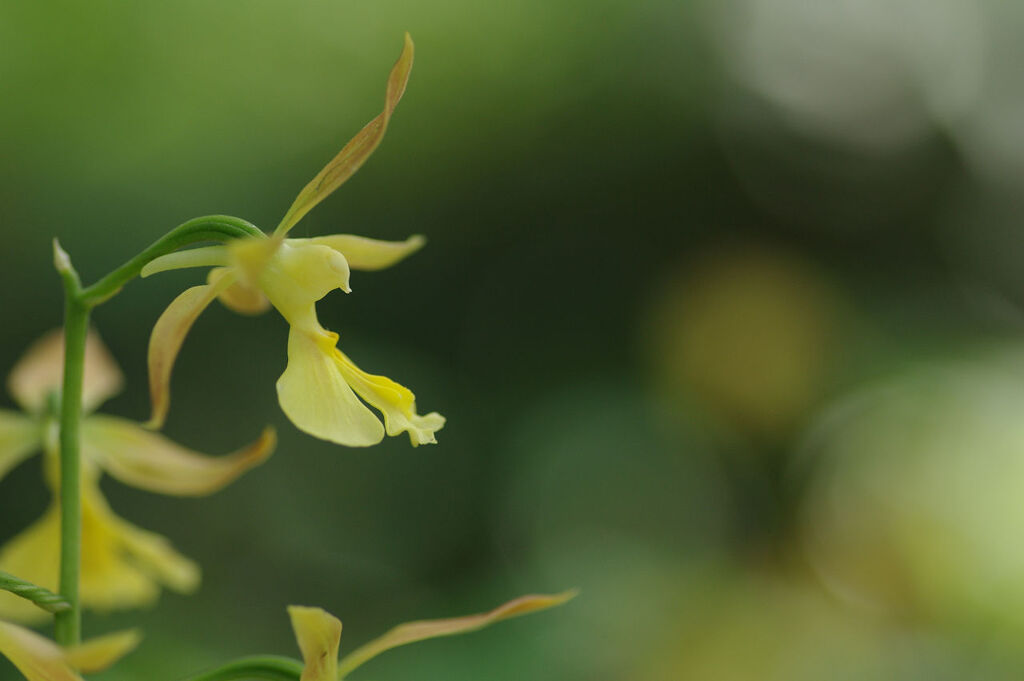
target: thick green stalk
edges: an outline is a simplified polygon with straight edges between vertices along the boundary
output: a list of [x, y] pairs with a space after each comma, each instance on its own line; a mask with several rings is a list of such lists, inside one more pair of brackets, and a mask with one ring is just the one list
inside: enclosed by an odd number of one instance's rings
[[225, 664], [212, 670], [190, 677], [184, 681], [228, 681], [246, 679], [256, 679], [268, 681], [299, 681], [303, 670], [303, 664], [290, 658], [271, 656], [258, 656], [239, 659]]
[[65, 255], [66, 268], [60, 271], [65, 284], [65, 320], [64, 333], [65, 343], [64, 376], [60, 415], [60, 483], [61, 545], [59, 579], [59, 593], [69, 605], [68, 609], [55, 614], [55, 638], [60, 645], [68, 646], [80, 643], [81, 615], [79, 596], [79, 579], [81, 559], [80, 441], [80, 423], [82, 404], [85, 346], [91, 309], [80, 299], [80, 282]]

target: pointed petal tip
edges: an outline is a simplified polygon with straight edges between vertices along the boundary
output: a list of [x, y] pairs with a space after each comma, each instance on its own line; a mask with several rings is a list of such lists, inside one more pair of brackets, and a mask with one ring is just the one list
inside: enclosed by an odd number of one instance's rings
[[138, 629], [130, 629], [101, 636], [65, 649], [65, 658], [70, 666], [83, 673], [91, 674], [100, 672], [108, 668], [135, 649], [142, 640], [142, 632]]

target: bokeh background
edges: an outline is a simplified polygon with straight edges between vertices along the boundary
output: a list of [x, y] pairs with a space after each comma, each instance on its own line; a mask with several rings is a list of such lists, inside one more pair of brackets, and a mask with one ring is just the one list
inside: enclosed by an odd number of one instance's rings
[[[193, 597], [166, 594], [151, 611], [87, 617], [87, 634], [141, 624], [144, 647], [99, 679], [177, 679], [240, 654], [297, 654], [284, 609], [290, 603], [320, 605], [342, 617], [347, 650], [405, 620], [478, 612], [522, 593], [582, 589], [574, 603], [474, 634], [395, 650], [353, 675], [356, 680], [1011, 679], [1024, 672], [1024, 85], [1024, 4], [981, 0], [651, 0], [287, 2], [0, 2], [0, 371], [7, 372], [32, 340], [61, 322], [60, 287], [51, 267], [50, 239], [58, 235], [85, 278], [92, 281], [177, 224], [202, 214], [228, 213], [272, 228], [303, 184], [382, 106], [384, 80], [408, 29], [418, 44], [411, 84], [380, 150], [352, 180], [299, 224], [297, 236], [350, 232], [384, 239], [427, 234], [428, 247], [391, 271], [355, 274], [352, 295], [333, 294], [321, 304], [321, 318], [360, 365], [413, 387], [421, 408], [448, 416], [439, 445], [414, 450], [400, 437], [367, 451], [339, 449], [297, 433], [277, 408], [273, 384], [285, 365], [286, 326], [279, 317], [241, 318], [216, 305], [198, 322], [179, 360], [167, 434], [204, 452], [229, 452], [271, 422], [281, 431], [277, 455], [223, 492], [207, 499], [170, 500], [105, 481], [104, 489], [118, 514], [166, 536], [204, 567], [204, 587]], [[144, 368], [147, 334], [165, 304], [200, 275], [180, 271], [133, 284], [94, 315], [97, 327], [130, 379], [105, 411], [142, 420], [148, 412]], [[0, 482], [0, 541], [40, 516], [48, 501], [37, 456]], [[1, 659], [0, 679], [16, 676]]]

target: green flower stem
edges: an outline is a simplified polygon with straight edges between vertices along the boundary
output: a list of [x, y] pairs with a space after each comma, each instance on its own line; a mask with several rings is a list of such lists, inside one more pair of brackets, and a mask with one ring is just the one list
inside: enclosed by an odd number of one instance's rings
[[304, 668], [301, 662], [286, 657], [268, 656], [245, 657], [228, 663], [214, 669], [189, 678], [184, 681], [226, 681], [246, 679], [256, 679], [270, 681], [299, 681]]
[[57, 613], [70, 609], [70, 604], [60, 596], [44, 588], [16, 577], [0, 570], [0, 590], [4, 590], [31, 601], [40, 608], [51, 613]]
[[238, 238], [266, 236], [263, 232], [247, 221], [229, 216], [214, 215], [192, 219], [169, 232], [136, 256], [94, 284], [80, 291], [80, 298], [85, 304], [93, 306], [103, 302], [119, 292], [126, 283], [137, 276], [145, 265], [156, 258], [173, 252], [185, 246], [212, 241], [225, 242]]
[[67, 646], [77, 644], [81, 637], [81, 612], [79, 596], [81, 553], [80, 444], [80, 436], [85, 348], [91, 309], [115, 295], [153, 259], [193, 244], [211, 241], [225, 242], [238, 238], [266, 237], [263, 232], [246, 221], [228, 216], [207, 216], [188, 221], [172, 230], [136, 256], [91, 286], [83, 288], [67, 254], [54, 241], [54, 261], [65, 288], [65, 352], [64, 377], [60, 410], [60, 478], [61, 546], [59, 576], [60, 596], [67, 607], [55, 613], [55, 638], [60, 645]]

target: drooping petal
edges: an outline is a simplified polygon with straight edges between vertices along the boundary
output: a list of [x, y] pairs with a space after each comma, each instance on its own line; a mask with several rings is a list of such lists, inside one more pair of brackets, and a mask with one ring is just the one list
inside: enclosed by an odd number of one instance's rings
[[166, 271], [198, 267], [210, 267], [223, 266], [228, 263], [228, 253], [225, 245], [196, 248], [173, 252], [154, 259], [145, 265], [139, 273], [142, 278]]
[[490, 612], [462, 617], [411, 622], [397, 626], [382, 636], [367, 643], [346, 656], [339, 663], [338, 672], [340, 680], [362, 664], [383, 652], [392, 648], [427, 639], [471, 632], [502, 620], [561, 605], [575, 596], [575, 591], [554, 595], [531, 595], [523, 596], [500, 606]]
[[42, 435], [41, 427], [37, 421], [18, 413], [0, 410], [0, 480], [4, 477], [8, 472], [29, 455], [41, 447]]
[[358, 399], [343, 377], [334, 354], [335, 333], [314, 338], [293, 327], [289, 334], [287, 367], [277, 383], [279, 401], [284, 412], [298, 428], [316, 437], [347, 446], [367, 446], [376, 444], [383, 439], [384, 429], [377, 417]]
[[[221, 292], [219, 298], [220, 302], [230, 309], [240, 314], [253, 316], [261, 314], [270, 308], [270, 302], [261, 290], [242, 281], [236, 281]], [[229, 274], [230, 270], [223, 268], [214, 268], [208, 273], [207, 284], [216, 285], [220, 278]]]
[[142, 638], [140, 630], [130, 629], [93, 638], [64, 650], [65, 659], [70, 666], [83, 673], [94, 673], [102, 671], [111, 666], [137, 647]]
[[125, 419], [95, 415], [84, 420], [82, 427], [82, 442], [85, 455], [123, 483], [162, 494], [186, 496], [194, 496], [210, 494], [226, 486], [246, 471], [266, 460], [273, 450], [277, 439], [272, 428], [266, 429], [258, 440], [246, 447], [231, 454], [217, 457], [207, 456], [187, 449], [162, 436]]
[[446, 419], [436, 411], [422, 416], [416, 412], [415, 397], [410, 390], [386, 377], [369, 374], [361, 370], [340, 350], [335, 349], [338, 365], [345, 380], [361, 398], [383, 413], [387, 434], [392, 437], [406, 430], [413, 446], [430, 443], [436, 443], [435, 433], [444, 426]]
[[276, 229], [275, 234], [285, 234], [311, 209], [345, 182], [363, 165], [380, 143], [386, 131], [391, 115], [404, 93], [413, 62], [414, 46], [408, 32], [405, 36], [403, 51], [391, 71], [387, 82], [386, 97], [384, 110], [351, 139], [334, 158], [301, 191]]
[[379, 270], [392, 266], [421, 248], [425, 245], [426, 239], [420, 235], [414, 235], [403, 241], [386, 241], [345, 234], [336, 234], [306, 239], [294, 239], [288, 240], [295, 242], [306, 241], [310, 243], [327, 246], [341, 253], [346, 259], [350, 268], [358, 270]]
[[319, 333], [321, 328], [316, 318], [314, 304], [336, 288], [348, 292], [350, 271], [345, 257], [337, 251], [326, 246], [309, 244], [293, 245], [286, 240], [260, 274], [259, 285], [274, 306], [293, 327], [299, 327], [308, 333]]
[[60, 647], [55, 643], [32, 631], [7, 622], [0, 621], [0, 654], [8, 658], [11, 662], [25, 677], [28, 681], [82, 681], [81, 677], [69, 666]]
[[174, 363], [186, 336], [198, 317], [220, 293], [234, 283], [234, 277], [229, 275], [219, 278], [215, 284], [191, 287], [179, 295], [166, 309], [157, 321], [151, 334], [148, 353], [148, 363], [152, 414], [147, 426], [156, 429], [163, 425], [170, 405], [170, 380]]
[[[10, 375], [8, 385], [10, 393], [23, 409], [32, 413], [40, 413], [45, 409], [50, 396], [61, 392], [63, 381], [64, 347], [63, 332], [56, 329], [35, 342], [16, 365]], [[95, 330], [89, 330], [86, 341], [83, 387], [83, 410], [89, 412], [120, 391], [123, 385], [123, 375]]]
[[337, 681], [338, 654], [342, 627], [340, 620], [320, 608], [300, 606], [289, 606], [288, 611], [296, 638], [303, 657], [304, 668], [300, 681]]

